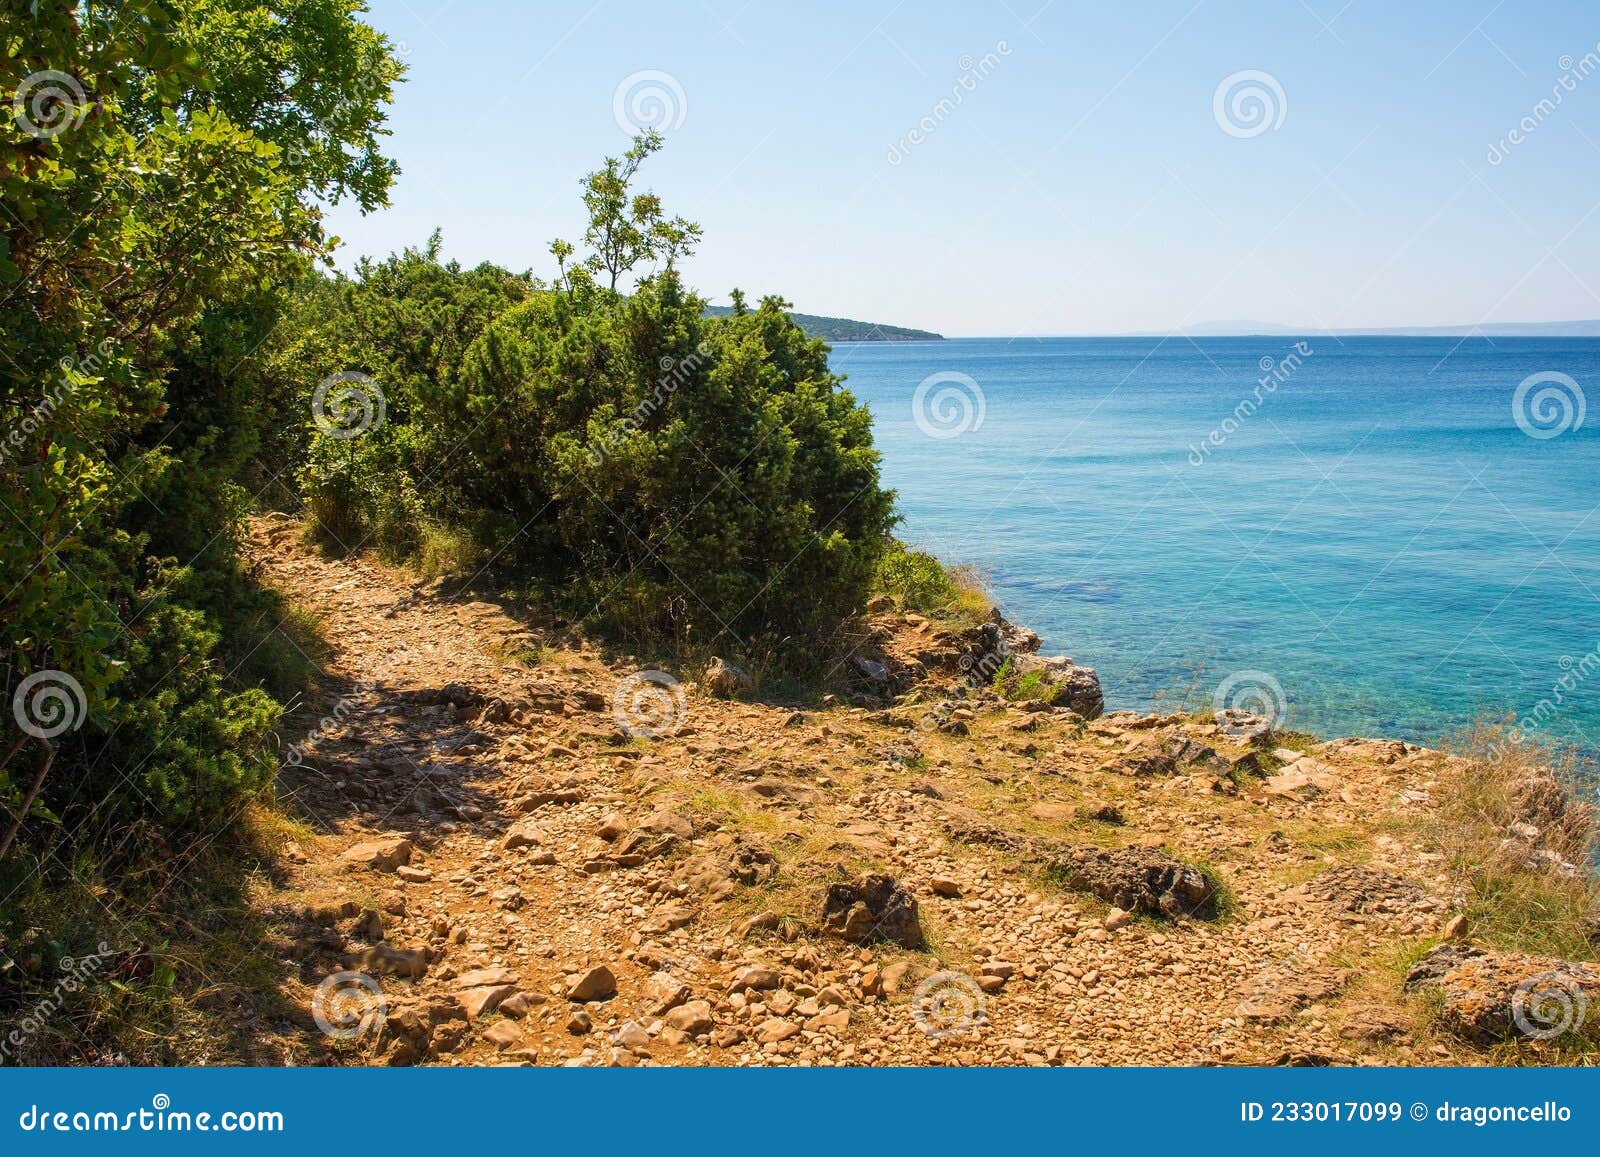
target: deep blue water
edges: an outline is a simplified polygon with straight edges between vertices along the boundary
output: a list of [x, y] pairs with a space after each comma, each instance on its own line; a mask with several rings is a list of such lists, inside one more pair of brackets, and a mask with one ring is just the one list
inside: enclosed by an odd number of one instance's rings
[[[837, 346], [832, 363], [872, 411], [887, 482], [900, 492], [904, 538], [950, 562], [978, 564], [1005, 613], [1042, 634], [1047, 648], [1098, 668], [1110, 708], [1211, 700], [1214, 688], [1235, 671], [1266, 672], [1282, 687], [1290, 725], [1324, 735], [1363, 734], [1434, 740], [1481, 716], [1541, 712], [1541, 734], [1598, 749], [1600, 744], [1600, 339], [1322, 338], [1292, 339], [978, 339]], [[1576, 394], [1560, 381], [1533, 384], [1523, 401], [1529, 428], [1548, 437], [1525, 434], [1512, 410], [1519, 385], [1531, 374], [1565, 373], [1597, 408], [1574, 428]], [[982, 416], [937, 404], [940, 390], [973, 391], [961, 380], [935, 381], [914, 414], [919, 383], [946, 373], [967, 374], [982, 394]], [[1266, 363], [1283, 379], [1261, 388]]]

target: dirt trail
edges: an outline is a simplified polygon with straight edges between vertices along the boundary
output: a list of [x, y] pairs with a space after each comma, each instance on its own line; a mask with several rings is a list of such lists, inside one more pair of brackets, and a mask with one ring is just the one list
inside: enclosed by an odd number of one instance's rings
[[[1472, 1063], [1476, 1055], [1419, 1025], [1401, 995], [1397, 962], [1408, 944], [1435, 938], [1449, 913], [1437, 864], [1411, 846], [1443, 757], [1403, 744], [1368, 741], [1325, 744], [1267, 792], [1193, 766], [1196, 751], [1211, 768], [1247, 755], [1211, 722], [1115, 714], [1085, 726], [981, 696], [961, 712], [968, 735], [910, 730], [896, 713], [840, 706], [815, 711], [715, 699], [696, 687], [641, 684], [574, 640], [528, 627], [490, 603], [449, 601], [365, 560], [329, 561], [307, 550], [289, 520], [257, 520], [250, 547], [262, 578], [321, 619], [333, 651], [325, 703], [313, 707], [284, 782], [316, 836], [300, 841], [274, 908], [295, 913], [299, 1001], [312, 1054], [347, 1063], [732, 1064], [1174, 1064], [1358, 1061]], [[1039, 848], [1161, 848], [1218, 876], [1231, 894], [1217, 920], [1132, 916], [1068, 884]], [[819, 927], [826, 886], [874, 871], [893, 877], [917, 903], [926, 949], [850, 944]], [[878, 627], [916, 641], [931, 625], [884, 615]], [[618, 719], [637, 730], [666, 723], [657, 738], [624, 734]]]

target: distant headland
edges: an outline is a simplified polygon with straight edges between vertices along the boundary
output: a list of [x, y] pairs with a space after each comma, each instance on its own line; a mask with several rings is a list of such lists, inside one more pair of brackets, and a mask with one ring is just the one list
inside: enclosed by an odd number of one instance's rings
[[[811, 337], [820, 338], [831, 343], [877, 341], [895, 342], [904, 341], [943, 341], [943, 335], [925, 330], [833, 317], [791, 312], [788, 316]], [[704, 312], [709, 316], [726, 316], [732, 313], [732, 306], [708, 306]]]

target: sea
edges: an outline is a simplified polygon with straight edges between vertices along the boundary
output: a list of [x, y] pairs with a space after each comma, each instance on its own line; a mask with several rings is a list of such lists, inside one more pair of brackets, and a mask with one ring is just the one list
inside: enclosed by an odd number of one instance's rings
[[1600, 339], [1307, 335], [1303, 337], [1002, 338], [836, 345], [830, 363], [872, 413], [885, 482], [899, 493], [902, 539], [951, 563], [977, 567], [1006, 616], [1039, 632], [1047, 653], [1066, 654], [1098, 671], [1109, 709], [1258, 708], [1307, 733], [1447, 741], [1477, 721], [1509, 722], [1525, 737], [1600, 752]]

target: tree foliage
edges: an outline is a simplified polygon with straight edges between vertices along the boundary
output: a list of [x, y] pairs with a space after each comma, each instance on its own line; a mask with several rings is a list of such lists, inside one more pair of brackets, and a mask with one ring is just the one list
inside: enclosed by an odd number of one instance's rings
[[[400, 70], [384, 39], [357, 19], [362, 6], [348, 0], [133, 0], [106, 6], [5, 0], [0, 85], [21, 112], [0, 124], [0, 281], [0, 437], [0, 587], [7, 698], [36, 675], [61, 691], [52, 701], [21, 700], [4, 718], [11, 737], [0, 751], [0, 821], [12, 832], [25, 811], [194, 823], [218, 815], [239, 791], [263, 784], [272, 767], [268, 742], [279, 708], [262, 692], [229, 679], [212, 610], [234, 575], [233, 539], [248, 497], [235, 480], [265, 418], [245, 364], [269, 330], [282, 291], [325, 246], [316, 200], [349, 194], [365, 205], [379, 205], [394, 169], [376, 153], [382, 107]], [[53, 711], [45, 727], [28, 713], [35, 706]], [[41, 793], [35, 768], [52, 768]]]

